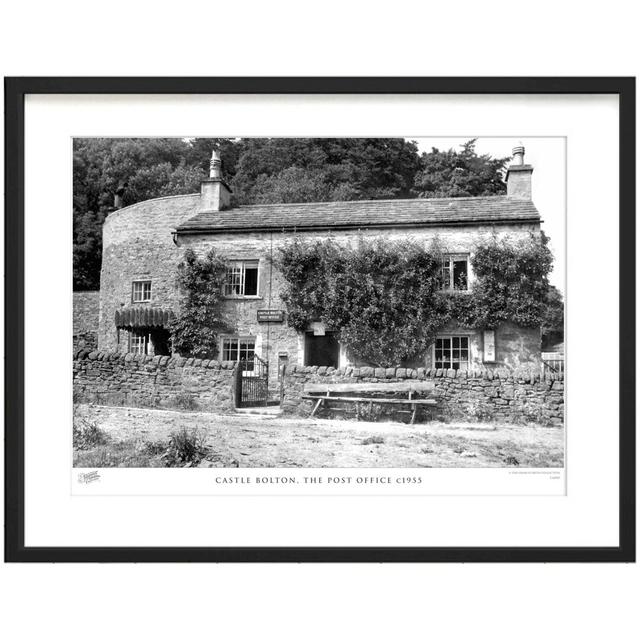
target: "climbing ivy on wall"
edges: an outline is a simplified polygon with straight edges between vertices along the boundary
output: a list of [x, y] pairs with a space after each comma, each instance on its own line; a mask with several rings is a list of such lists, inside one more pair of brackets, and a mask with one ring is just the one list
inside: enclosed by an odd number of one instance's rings
[[227, 325], [221, 311], [222, 287], [226, 272], [226, 262], [211, 250], [203, 257], [198, 257], [192, 249], [187, 249], [178, 268], [176, 283], [181, 296], [180, 304], [175, 318], [170, 325], [174, 348], [179, 354], [205, 358], [215, 358], [218, 350], [217, 339], [219, 334], [226, 330]]
[[470, 264], [477, 279], [469, 293], [445, 293], [441, 291], [441, 261], [446, 248], [436, 241], [427, 247], [412, 241], [393, 242], [360, 238], [355, 247], [342, 246], [330, 240], [313, 243], [295, 239], [280, 249], [277, 261], [286, 283], [281, 296], [287, 308], [289, 325], [299, 331], [307, 329], [310, 322], [320, 320], [339, 334], [339, 339], [357, 359], [379, 366], [397, 365], [424, 353], [439, 331], [451, 320], [468, 327], [496, 327], [500, 322], [511, 321], [522, 326], [541, 326], [549, 288], [548, 275], [552, 266], [552, 257], [546, 236], [532, 234], [528, 239], [513, 243], [493, 237], [478, 241]]
[[408, 358], [417, 351], [425, 350], [439, 324], [444, 307], [442, 298], [436, 294], [439, 288], [440, 260], [436, 252], [429, 252], [412, 242], [366, 242], [362, 240], [353, 248], [341, 246], [331, 241], [310, 244], [295, 240], [280, 251], [278, 267], [284, 274], [286, 285], [282, 297], [287, 307], [289, 324], [298, 331], [304, 330], [312, 320], [320, 320], [340, 334], [340, 340], [355, 354], [367, 361], [380, 365]]
[[473, 314], [472, 321], [475, 326], [494, 328], [501, 322], [510, 321], [522, 327], [538, 327], [543, 324], [550, 287], [548, 277], [553, 265], [553, 257], [548, 245], [548, 237], [543, 233], [515, 242], [510, 242], [504, 239], [498, 240], [495, 236], [476, 245], [472, 261], [472, 268], [478, 280], [472, 290], [473, 306]]

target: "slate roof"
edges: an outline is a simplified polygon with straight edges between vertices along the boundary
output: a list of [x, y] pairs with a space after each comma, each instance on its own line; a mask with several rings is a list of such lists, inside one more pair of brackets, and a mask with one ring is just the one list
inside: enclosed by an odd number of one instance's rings
[[540, 222], [540, 216], [532, 201], [505, 196], [480, 197], [330, 202], [260, 205], [248, 205], [217, 212], [200, 212], [188, 219], [177, 227], [177, 233], [213, 233], [274, 230], [374, 228], [409, 226], [456, 225], [531, 222]]

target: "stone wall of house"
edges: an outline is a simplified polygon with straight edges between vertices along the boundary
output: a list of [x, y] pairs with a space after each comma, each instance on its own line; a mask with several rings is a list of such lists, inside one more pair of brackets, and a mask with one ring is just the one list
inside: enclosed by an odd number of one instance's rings
[[97, 348], [99, 315], [99, 307], [100, 291], [83, 291], [73, 293], [73, 348], [74, 352], [82, 349], [93, 350]]
[[80, 350], [74, 354], [73, 373], [74, 401], [114, 405], [178, 408], [218, 412], [232, 411], [234, 404], [235, 363], [193, 358], [188, 359], [177, 356], [150, 356], [112, 352]]
[[[256, 353], [271, 363], [278, 362], [278, 354], [285, 354], [289, 364], [305, 364], [304, 335], [298, 333], [284, 322], [266, 324], [257, 322], [257, 310], [262, 309], [285, 309], [280, 296], [286, 283], [274, 262], [279, 249], [292, 240], [292, 233], [274, 231], [214, 234], [197, 234], [180, 236], [177, 241], [183, 252], [187, 246], [203, 257], [210, 249], [229, 260], [259, 260], [259, 277], [258, 296], [254, 298], [228, 300], [223, 303], [231, 334], [256, 338]], [[472, 254], [477, 241], [491, 237], [495, 233], [498, 238], [520, 239], [539, 229], [539, 224], [528, 224], [478, 225], [471, 227], [436, 227], [412, 228], [409, 232], [404, 228], [347, 230], [336, 232], [297, 230], [296, 237], [303, 240], [318, 241], [329, 239], [341, 244], [355, 246], [361, 238], [383, 238], [389, 241], [400, 241], [409, 238], [427, 247], [436, 239], [446, 251]], [[539, 363], [540, 332], [536, 329], [522, 329], [513, 325], [505, 324], [499, 328], [496, 338], [497, 361], [495, 366], [501, 365], [514, 368], [524, 362]], [[461, 330], [457, 327], [448, 327], [442, 332], [470, 336], [473, 354], [478, 362], [482, 343], [481, 331], [473, 330]], [[421, 362], [413, 365], [429, 366], [432, 355], [430, 351]], [[349, 359], [348, 354], [343, 350], [341, 365], [346, 365]], [[272, 366], [270, 375], [275, 376], [278, 367]], [[475, 278], [470, 271], [470, 283]]]
[[[255, 337], [257, 354], [274, 365], [283, 357], [291, 364], [304, 364], [304, 336], [291, 329], [286, 323], [259, 323], [256, 316], [259, 309], [284, 309], [280, 296], [285, 282], [273, 263], [279, 248], [293, 237], [293, 233], [277, 232], [204, 234], [184, 235], [174, 239], [172, 232], [182, 222], [195, 214], [199, 205], [199, 194], [152, 199], [118, 210], [109, 215], [103, 226], [103, 258], [101, 276], [100, 313], [98, 349], [102, 350], [126, 352], [128, 348], [127, 330], [116, 330], [114, 319], [116, 310], [126, 306], [158, 307], [176, 309], [179, 295], [175, 288], [176, 268], [188, 246], [201, 255], [212, 249], [229, 260], [244, 259], [259, 260], [259, 288], [257, 297], [224, 301], [224, 311], [228, 321], [230, 336]], [[504, 225], [448, 226], [405, 229], [368, 229], [334, 232], [298, 230], [295, 236], [312, 241], [330, 238], [337, 242], [355, 245], [361, 237], [382, 237], [390, 241], [411, 238], [428, 246], [436, 237], [446, 250], [461, 253], [471, 253], [477, 241], [494, 233], [499, 237], [521, 238], [540, 228], [538, 223]], [[152, 280], [152, 298], [150, 302], [133, 303], [131, 297], [133, 280]], [[347, 353], [342, 353], [341, 366], [348, 363]], [[272, 365], [270, 371], [274, 377], [278, 368]], [[429, 366], [429, 361], [418, 364]]]
[[[539, 328], [522, 327], [509, 322], [503, 322], [495, 330], [495, 361], [490, 363], [483, 361], [484, 339], [483, 330], [462, 328], [453, 323], [449, 323], [438, 332], [438, 336], [444, 336], [451, 335], [469, 337], [469, 355], [470, 369], [494, 369], [507, 368], [513, 370], [517, 370], [528, 367], [533, 368], [539, 368], [541, 361], [540, 355], [541, 339], [541, 332]], [[427, 351], [425, 359], [421, 362], [403, 363], [409, 366], [435, 367], [434, 352], [433, 344]]]
[[562, 374], [544, 375], [525, 370], [518, 372], [505, 369], [469, 371], [417, 368], [373, 368], [369, 367], [336, 369], [329, 367], [309, 367], [290, 365], [285, 370], [281, 387], [283, 412], [291, 414], [310, 415], [314, 401], [302, 399], [307, 384], [380, 383], [380, 394], [386, 396], [394, 393], [389, 383], [411, 380], [431, 380], [434, 384], [433, 396], [439, 403], [430, 417], [442, 417], [467, 421], [495, 420], [502, 422], [532, 422], [552, 426], [561, 426], [564, 422], [564, 378]]
[[[178, 294], [175, 285], [177, 267], [185, 250], [178, 248], [173, 241], [172, 232], [177, 225], [194, 214], [199, 195], [192, 195], [167, 197], [145, 201], [113, 212], [106, 219], [103, 228], [103, 250], [101, 274], [99, 335], [98, 346], [99, 350], [126, 352], [128, 348], [127, 331], [118, 331], [114, 322], [116, 310], [132, 305], [175, 309]], [[151, 301], [134, 305], [132, 301], [132, 284], [133, 280], [152, 280]]]

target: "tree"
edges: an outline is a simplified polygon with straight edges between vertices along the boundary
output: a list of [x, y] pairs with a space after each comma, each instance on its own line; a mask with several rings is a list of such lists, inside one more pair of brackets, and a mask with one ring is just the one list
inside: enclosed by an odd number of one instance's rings
[[89, 211], [75, 216], [73, 234], [73, 285], [75, 290], [92, 290], [98, 288], [101, 265], [102, 226], [107, 211], [102, 208], [97, 212]]
[[420, 197], [428, 198], [481, 196], [498, 195], [506, 193], [506, 185], [503, 179], [503, 170], [509, 158], [493, 158], [487, 154], [477, 155], [475, 148], [476, 138], [461, 145], [461, 151], [450, 150], [441, 151], [434, 147], [430, 153], [423, 153], [421, 159], [421, 168], [415, 178], [415, 187]]
[[123, 205], [127, 205], [154, 197], [198, 192], [201, 179], [207, 175], [202, 167], [190, 163], [191, 148], [188, 141], [177, 139], [147, 138], [143, 139], [97, 138], [74, 138], [73, 169], [74, 265], [74, 290], [99, 289], [102, 242], [102, 225], [107, 215], [113, 210], [114, 194], [119, 186], [126, 184]]
[[563, 341], [564, 335], [564, 302], [562, 294], [555, 286], [550, 285], [548, 289], [545, 304], [545, 308], [542, 320], [542, 335], [543, 349]]
[[316, 170], [311, 171], [296, 167], [289, 167], [274, 175], [259, 174], [253, 186], [251, 199], [256, 203], [279, 203], [316, 202], [324, 200], [331, 195], [332, 191], [325, 179], [323, 172]]
[[242, 141], [235, 174], [231, 182], [237, 202], [244, 204], [259, 202], [277, 202], [283, 192], [287, 198], [302, 197], [304, 202], [313, 197], [317, 201], [394, 198], [413, 196], [413, 182], [420, 163], [416, 145], [403, 139], [369, 138], [268, 138], [264, 139], [247, 139]]
[[211, 250], [202, 258], [199, 258], [192, 249], [186, 249], [183, 260], [178, 267], [176, 283], [181, 295], [181, 300], [176, 316], [169, 326], [172, 335], [174, 347], [180, 354], [203, 358], [214, 358], [218, 351], [217, 339], [220, 332], [226, 330], [227, 324], [221, 311], [222, 289], [226, 272], [226, 263]]

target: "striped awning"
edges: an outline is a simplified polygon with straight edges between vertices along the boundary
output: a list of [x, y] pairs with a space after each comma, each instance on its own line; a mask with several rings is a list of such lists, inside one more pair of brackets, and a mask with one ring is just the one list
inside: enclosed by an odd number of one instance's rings
[[152, 308], [144, 306], [129, 306], [115, 311], [115, 324], [117, 328], [128, 327], [142, 327], [167, 326], [170, 320], [174, 318], [174, 313], [171, 309], [163, 308]]

